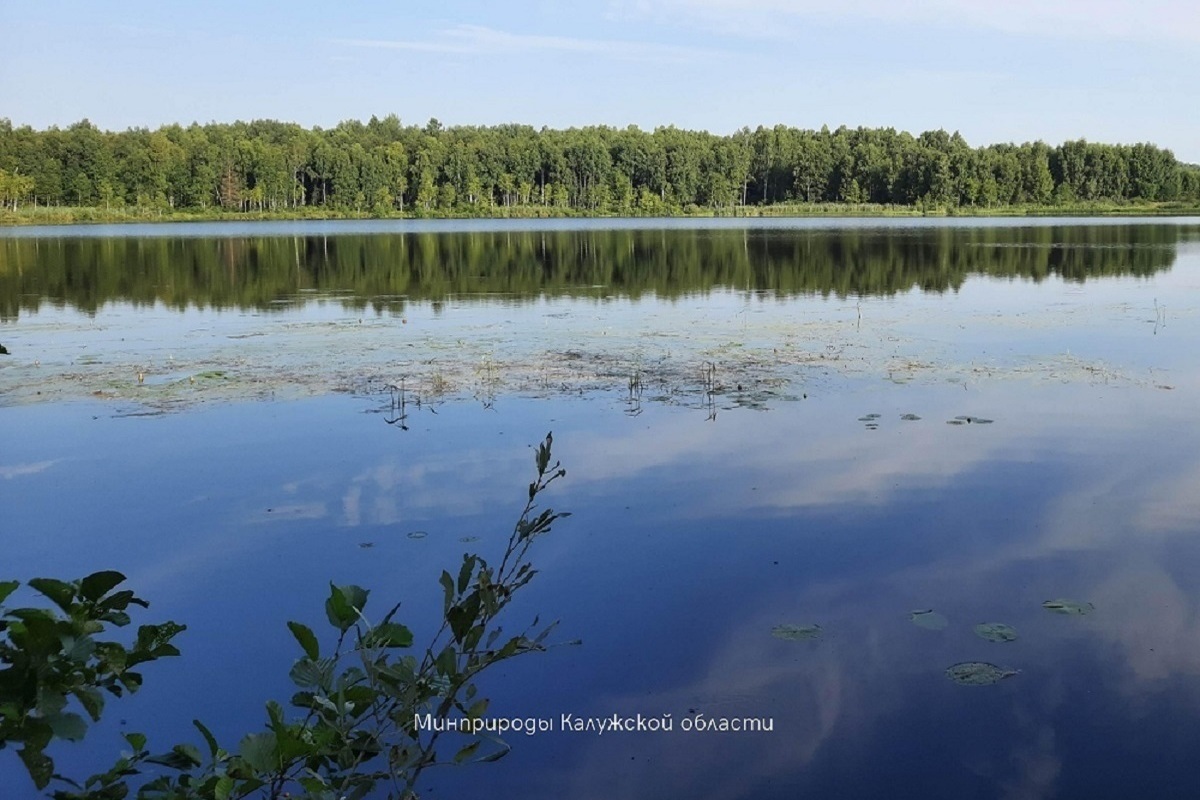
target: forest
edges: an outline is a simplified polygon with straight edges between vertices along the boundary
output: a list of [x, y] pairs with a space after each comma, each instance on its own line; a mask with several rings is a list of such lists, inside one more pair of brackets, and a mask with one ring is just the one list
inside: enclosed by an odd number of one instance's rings
[[179, 211], [223, 214], [426, 216], [657, 215], [688, 213], [724, 213], [827, 204], [874, 205], [942, 211], [1102, 203], [1143, 205], [1200, 202], [1200, 167], [1179, 163], [1171, 151], [1152, 144], [1114, 145], [1075, 140], [1052, 146], [1042, 142], [971, 147], [960, 134], [937, 130], [914, 135], [893, 129], [847, 128], [807, 130], [784, 126], [745, 128], [726, 136], [665, 126], [652, 131], [596, 126], [563, 130], [517, 125], [445, 127], [435, 119], [422, 126], [406, 125], [393, 115], [321, 129], [274, 121], [174, 125], [109, 133], [84, 120], [62, 129], [35, 130], [0, 118], [0, 205], [10, 214], [37, 207], [71, 207], [164, 214]]

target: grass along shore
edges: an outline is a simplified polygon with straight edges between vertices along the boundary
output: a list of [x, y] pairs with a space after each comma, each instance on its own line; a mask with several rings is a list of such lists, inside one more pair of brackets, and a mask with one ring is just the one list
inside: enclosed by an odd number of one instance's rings
[[660, 217], [897, 217], [938, 217], [1151, 216], [1200, 216], [1200, 205], [1186, 202], [1134, 203], [1091, 202], [1060, 205], [940, 206], [827, 203], [786, 203], [761, 206], [738, 206], [716, 209], [709, 207], [692, 206], [641, 213], [637, 209], [605, 212], [587, 212], [574, 209], [538, 205], [478, 207], [462, 207], [415, 212], [381, 213], [322, 207], [308, 207], [270, 211], [230, 211], [219, 209], [161, 209], [142, 207], [25, 206], [0, 210], [0, 226], [167, 222], [375, 219], [494, 219]]

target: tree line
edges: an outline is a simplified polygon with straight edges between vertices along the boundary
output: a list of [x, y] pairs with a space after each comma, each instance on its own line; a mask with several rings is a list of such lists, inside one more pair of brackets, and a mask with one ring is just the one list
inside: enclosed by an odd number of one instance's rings
[[806, 130], [783, 126], [744, 128], [728, 136], [661, 126], [652, 132], [599, 126], [560, 130], [519, 125], [444, 127], [435, 119], [423, 126], [405, 125], [394, 115], [310, 130], [293, 123], [262, 121], [102, 131], [85, 119], [64, 129], [35, 130], [0, 118], [0, 205], [14, 211], [22, 205], [277, 213], [310, 209], [386, 216], [407, 215], [558, 213], [657, 215], [709, 209], [719, 214], [748, 206], [805, 203], [875, 204], [944, 209], [1094, 203], [1200, 202], [1200, 167], [1179, 163], [1171, 151], [1151, 144], [1113, 145], [1071, 140], [1054, 147], [1042, 142], [970, 147], [960, 134], [937, 130], [914, 135], [892, 129], [849, 128]]

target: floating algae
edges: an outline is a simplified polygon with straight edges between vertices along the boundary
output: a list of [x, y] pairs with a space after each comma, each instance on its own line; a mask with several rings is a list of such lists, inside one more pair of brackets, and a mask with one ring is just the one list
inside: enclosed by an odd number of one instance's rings
[[988, 641], [995, 642], [1010, 642], [1016, 640], [1018, 636], [1014, 628], [1004, 623], [982, 623], [974, 626], [974, 632], [980, 637]]
[[903, 421], [916, 421], [921, 420], [921, 417], [915, 414], [911, 413], [906, 413], [899, 418]]
[[1057, 599], [1043, 602], [1042, 606], [1046, 609], [1058, 613], [1068, 615], [1085, 615], [1091, 612], [1096, 607], [1091, 603], [1080, 603], [1076, 601], [1065, 599]]
[[946, 669], [945, 674], [952, 681], [958, 684], [968, 686], [982, 686], [995, 684], [1002, 680], [1018, 674], [1017, 670], [1006, 669], [986, 662], [961, 662]]
[[924, 629], [937, 631], [945, 629], [948, 625], [948, 621], [945, 616], [930, 609], [918, 610], [910, 612], [909, 619], [913, 624]]
[[422, 530], [415, 530], [407, 533], [407, 537], [411, 539], [423, 539], [427, 537], [427, 532]]
[[800, 625], [786, 624], [776, 625], [772, 630], [772, 635], [776, 638], [792, 641], [804, 641], [817, 639], [821, 636], [822, 630], [820, 626], [815, 624]]

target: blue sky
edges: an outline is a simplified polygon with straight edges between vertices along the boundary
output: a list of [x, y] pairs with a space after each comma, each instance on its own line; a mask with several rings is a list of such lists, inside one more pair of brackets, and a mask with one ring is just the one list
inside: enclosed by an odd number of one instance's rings
[[395, 113], [406, 123], [489, 124], [512, 122], [563, 127], [591, 124], [687, 127], [727, 133], [745, 125], [884, 126], [913, 131], [941, 128], [960, 131], [972, 144], [1040, 139], [1055, 143], [1071, 137], [1110, 142], [1153, 141], [1187, 161], [1200, 162], [1200, 4], [1192, 0], [647, 0], [577, 0], [327, 2], [73, 2], [0, 0], [0, 116], [37, 127], [64, 126], [85, 116], [105, 129], [268, 117], [319, 126]]

